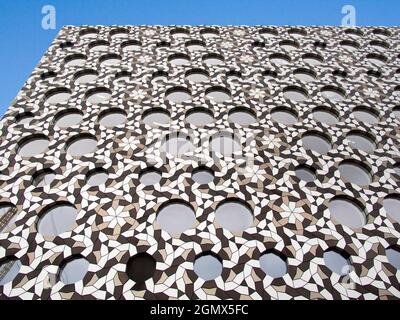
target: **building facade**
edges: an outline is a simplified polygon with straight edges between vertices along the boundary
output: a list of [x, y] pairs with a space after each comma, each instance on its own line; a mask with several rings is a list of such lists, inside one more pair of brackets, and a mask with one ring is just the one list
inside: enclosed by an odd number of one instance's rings
[[400, 298], [400, 154], [399, 149], [400, 99], [400, 32], [398, 28], [375, 27], [353, 28], [338, 27], [156, 26], [66, 27], [62, 29], [2, 119], [0, 147], [0, 299], [396, 299]]

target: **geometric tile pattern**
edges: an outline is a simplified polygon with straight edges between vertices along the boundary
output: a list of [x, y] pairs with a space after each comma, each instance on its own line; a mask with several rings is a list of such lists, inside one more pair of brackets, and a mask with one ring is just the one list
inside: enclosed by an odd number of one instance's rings
[[[79, 27], [67, 26], [62, 29], [2, 119], [0, 143], [0, 202], [13, 208], [1, 217], [3, 227], [13, 219], [11, 228], [2, 227], [0, 238], [0, 259], [18, 259], [20, 267], [14, 279], [0, 286], [0, 299], [398, 299], [400, 295], [400, 271], [389, 262], [385, 249], [400, 247], [400, 222], [389, 215], [382, 204], [387, 196], [398, 194], [400, 176], [396, 170], [400, 157], [398, 105], [400, 93], [400, 29], [370, 27], [349, 29], [342, 27], [233, 27], [145, 26]], [[173, 200], [183, 202], [194, 210], [196, 223], [181, 234], [170, 234], [161, 228], [157, 216], [160, 208]], [[56, 236], [43, 236], [38, 230], [38, 222], [48, 208], [58, 203], [68, 203], [77, 209], [74, 226]], [[230, 231], [217, 222], [216, 209], [227, 199], [237, 199], [250, 208], [254, 219], [251, 226], [240, 232]], [[355, 202], [367, 215], [362, 228], [351, 228], [332, 219], [328, 204], [338, 195]], [[138, 286], [127, 273], [127, 261], [140, 252], [146, 252], [157, 261], [154, 274]], [[371, 183], [363, 187], [342, 179], [338, 165], [344, 160], [359, 161], [369, 168]], [[214, 279], [205, 281], [194, 272], [195, 259], [205, 252], [212, 252], [222, 262], [222, 273]], [[65, 261], [78, 255], [90, 262], [82, 280], [70, 284], [63, 283], [58, 276]], [[286, 258], [287, 273], [275, 279], [262, 270], [259, 257], [270, 249]], [[332, 248], [345, 252], [351, 262], [350, 272], [341, 275], [329, 270], [323, 253]], [[163, 152], [162, 145], [174, 132], [189, 138], [194, 148], [182, 156]], [[241, 148], [230, 155], [210, 151], [211, 139], [222, 132], [235, 139]], [[96, 150], [81, 156], [73, 156], [66, 151], [76, 136], [96, 138]], [[42, 137], [48, 141], [48, 147], [41, 153], [26, 157], [18, 153], [26, 138]], [[306, 147], [302, 138], [309, 132], [326, 137], [330, 144], [329, 152], [321, 154]], [[107, 128], [99, 123], [99, 116], [112, 108], [122, 109], [127, 119], [122, 125]], [[82, 115], [81, 123], [61, 128], [55, 125], [55, 118], [71, 109], [76, 110]], [[373, 153], [356, 149], [348, 136], [350, 132], [366, 136], [376, 145]], [[184, 119], [194, 109], [207, 111], [214, 120], [203, 126], [196, 126]], [[230, 114], [236, 107], [251, 113], [258, 121], [246, 126], [230, 121]], [[169, 123], [152, 126], [143, 122], [143, 117], [155, 108], [169, 116]], [[99, 166], [108, 172], [108, 181], [98, 186], [87, 185], [87, 174]], [[214, 171], [214, 180], [207, 184], [195, 183], [191, 174], [201, 165]], [[148, 167], [156, 168], [162, 176], [158, 183], [148, 186], [140, 182], [141, 173]], [[31, 178], [43, 169], [52, 170], [55, 176], [50, 184], [36, 187]], [[295, 123], [285, 124], [273, 120], [273, 110], [289, 110], [296, 119]], [[329, 124], [315, 120], [315, 111], [322, 106], [337, 118], [337, 123]], [[308, 182], [299, 179], [295, 172], [300, 164], [314, 168], [315, 180]], [[367, 107], [377, 120], [371, 124], [356, 118], [354, 110], [360, 106]], [[179, 89], [190, 96], [190, 100], [177, 103], [167, 99], [168, 94]], [[202, 82], [189, 81], [187, 75], [197, 70], [207, 79]], [[110, 97], [104, 102], [90, 102], [91, 94], [100, 92]], [[212, 90], [230, 96], [224, 102], [209, 97]], [[68, 95], [64, 102], [49, 103], [56, 92]], [[76, 79], [83, 75], [93, 75], [94, 80], [82, 84]], [[223, 61], [219, 64], [207, 64], [207, 58]], [[299, 73], [313, 78], [298, 78]]]

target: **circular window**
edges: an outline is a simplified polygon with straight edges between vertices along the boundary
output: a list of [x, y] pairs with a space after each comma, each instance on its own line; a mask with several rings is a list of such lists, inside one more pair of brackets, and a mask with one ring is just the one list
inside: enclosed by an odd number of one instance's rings
[[168, 202], [167, 204], [162, 206], [157, 215], [157, 221], [161, 227], [161, 229], [171, 234], [179, 234], [193, 227], [196, 220], [195, 214], [193, 210], [187, 203], [183, 202]]
[[[2, 224], [0, 227], [0, 232], [4, 233], [5, 232], [10, 232], [15, 226], [15, 222], [17, 218], [17, 214], [15, 213], [16, 207], [11, 203], [6, 203], [0, 203], [0, 219], [3, 219]], [[5, 215], [8, 215], [8, 218], [4, 218]], [[10, 216], [11, 213], [11, 218]]]
[[339, 171], [342, 179], [349, 182], [362, 186], [368, 186], [371, 182], [371, 175], [369, 170], [366, 165], [360, 162], [353, 160], [345, 160], [340, 163], [339, 167]]
[[348, 74], [346, 71], [342, 70], [334, 70], [332, 73], [333, 76], [339, 78], [343, 78], [343, 79], [347, 78]]
[[154, 168], [147, 168], [143, 170], [142, 170], [139, 176], [140, 183], [146, 186], [154, 185], [160, 182], [160, 181], [162, 177], [161, 171], [158, 170]]
[[191, 94], [191, 92], [187, 89], [183, 87], [174, 87], [167, 90], [165, 96], [167, 100], [176, 103], [180, 103], [184, 102], [189, 101], [192, 99]]
[[277, 107], [271, 110], [271, 119], [276, 122], [287, 125], [292, 125], [298, 122], [297, 116], [294, 111], [293, 112], [290, 108], [282, 107]]
[[93, 88], [95, 89], [90, 89], [86, 94], [86, 98], [87, 102], [94, 105], [107, 102], [111, 99], [111, 91], [105, 88]]
[[262, 73], [263, 78], [268, 81], [271, 80], [275, 79], [278, 75], [277, 72], [273, 71], [274, 70], [270, 70], [266, 69], [268, 70], [264, 70]]
[[143, 113], [143, 122], [148, 125], [153, 126], [168, 124], [170, 120], [170, 116], [168, 112], [168, 111], [165, 110], [160, 108], [153, 108]]
[[54, 171], [48, 168], [39, 171], [32, 175], [32, 184], [36, 187], [43, 187], [50, 184], [53, 180], [54, 182], [55, 176], [56, 176]]
[[233, 70], [229, 70], [226, 74], [227, 79], [237, 81], [242, 79], [242, 75], [240, 71]]
[[389, 262], [389, 263], [397, 269], [400, 270], [400, 250], [396, 247], [393, 246], [386, 249], [386, 255]]
[[298, 28], [292, 28], [288, 30], [289, 35], [290, 35], [295, 38], [300, 38], [306, 36], [307, 34], [306, 30], [305, 30]]
[[339, 43], [341, 47], [347, 49], [345, 50], [353, 51], [358, 50], [360, 46], [358, 42], [351, 40], [344, 40]]
[[137, 283], [143, 283], [147, 280], [151, 278], [154, 274], [156, 270], [156, 260], [152, 256], [145, 252], [142, 252], [135, 255], [128, 260], [126, 268], [126, 272], [129, 278]]
[[291, 51], [299, 48], [299, 46], [298, 42], [290, 40], [283, 40], [279, 42], [279, 46], [283, 49], [289, 51]]
[[39, 134], [35, 134], [23, 139], [22, 139], [18, 146], [17, 150], [18, 154], [22, 157], [31, 157], [36, 155], [41, 154], [47, 151], [49, 144], [49, 139], [44, 135]]
[[208, 72], [202, 69], [193, 69], [186, 72], [186, 79], [188, 79], [190, 81], [197, 83], [204, 82], [209, 80], [209, 76]]
[[369, 43], [372, 48], [379, 50], [384, 50], [388, 49], [390, 45], [387, 42], [383, 41], [375, 40], [373, 40]]
[[168, 59], [171, 64], [175, 66], [188, 65], [190, 62], [190, 57], [184, 54], [174, 54], [170, 56], [169, 59]]
[[384, 37], [390, 37], [391, 35], [390, 31], [383, 29], [374, 29], [372, 32], [373, 34]]
[[229, 90], [225, 88], [220, 86], [215, 86], [217, 87], [212, 87], [206, 90], [206, 97], [218, 103], [222, 103], [223, 102], [231, 99], [230, 91]]
[[125, 52], [132, 51], [139, 51], [141, 48], [141, 42], [139, 41], [134, 40], [131, 40], [123, 42], [121, 46], [123, 51]]
[[181, 38], [185, 38], [189, 37], [189, 31], [187, 29], [181, 28], [177, 28], [170, 31], [171, 36], [176, 39]]
[[316, 80], [316, 73], [309, 69], [302, 68], [294, 71], [294, 77], [299, 80], [305, 82], [311, 82]]
[[49, 80], [55, 79], [54, 78], [58, 75], [53, 71], [47, 71], [49, 72], [45, 72], [40, 75], [40, 79], [44, 81]]
[[346, 34], [353, 37], [362, 37], [364, 35], [362, 31], [359, 29], [347, 29], [343, 32]]
[[334, 249], [328, 249], [330, 250], [325, 251], [323, 255], [325, 265], [333, 272], [340, 275], [345, 275], [349, 273], [351, 264], [350, 261], [348, 254], [340, 250]]
[[72, 284], [77, 282], [83, 279], [88, 271], [89, 266], [89, 262], [84, 258], [82, 257], [74, 257], [76, 258], [70, 259], [65, 263], [64, 263], [59, 276], [61, 282], [65, 284]]
[[317, 54], [309, 53], [308, 54], [304, 54], [302, 57], [303, 61], [307, 63], [312, 66], [315, 66], [321, 64], [323, 61], [323, 57]]
[[131, 75], [131, 73], [127, 71], [120, 71], [122, 72], [117, 72], [115, 75], [115, 79], [113, 83], [122, 84], [125, 82], [129, 82]]
[[119, 55], [115, 54], [108, 54], [106, 55], [101, 57], [99, 61], [101, 66], [110, 67], [117, 66], [121, 64], [122, 59]]
[[334, 220], [338, 223], [347, 226], [351, 228], [359, 228], [363, 227], [366, 223], [366, 216], [364, 212], [356, 202], [346, 197], [334, 197], [329, 204], [329, 209], [331, 217]]
[[289, 64], [291, 60], [289, 56], [283, 54], [277, 53], [273, 54], [271, 54], [269, 58], [271, 62], [279, 66], [280, 65], [284, 65]]
[[319, 48], [324, 49], [327, 47], [327, 43], [323, 41], [319, 40], [318, 40], [314, 42], [313, 45], [315, 48]]
[[125, 38], [129, 34], [129, 30], [128, 30], [124, 28], [118, 28], [110, 31], [110, 36], [113, 38]]
[[357, 120], [370, 124], [375, 124], [379, 122], [379, 117], [376, 111], [373, 109], [369, 107], [363, 106], [358, 106], [353, 109], [353, 114]]
[[13, 257], [12, 258], [8, 257], [7, 256], [0, 264], [0, 274], [2, 275], [0, 278], [0, 286], [2, 286], [13, 281], [18, 274], [21, 268], [22, 264], [20, 261]]
[[392, 111], [397, 119], [400, 119], [400, 106], [395, 106]]
[[219, 37], [219, 31], [216, 29], [210, 28], [206, 28], [202, 30], [201, 29], [200, 33], [203, 37], [207, 39], [208, 38], [215, 38]]
[[346, 95], [344, 90], [338, 87], [332, 86], [326, 86], [321, 89], [322, 96], [327, 99], [333, 101], [341, 101], [345, 100]]
[[387, 58], [383, 55], [375, 53], [371, 53], [367, 55], [366, 58], [368, 61], [376, 65], [381, 66], [385, 64], [387, 60]]
[[192, 175], [192, 179], [197, 183], [201, 185], [205, 185], [211, 183], [214, 179], [214, 172], [210, 169], [204, 166], [201, 166], [193, 170]]
[[187, 122], [196, 126], [204, 126], [210, 124], [214, 122], [214, 119], [212, 113], [208, 109], [202, 108], [195, 108], [191, 110], [189, 110], [186, 114], [186, 120]]
[[186, 43], [187, 50], [188, 49], [190, 51], [197, 51], [204, 50], [206, 46], [204, 42], [203, 41], [195, 40], [191, 40]]
[[77, 210], [71, 204], [63, 203], [56, 203], [44, 210], [38, 222], [38, 231], [41, 235], [46, 236], [56, 236], [67, 231], [70, 231], [74, 226], [77, 214]]
[[307, 91], [304, 89], [300, 87], [296, 86], [288, 86], [290, 87], [286, 87], [283, 91], [285, 99], [286, 98], [292, 101], [297, 102], [301, 102], [307, 100], [308, 96]]
[[161, 152], [165, 152], [175, 157], [179, 157], [194, 150], [194, 146], [191, 142], [189, 137], [183, 134], [179, 133], [175, 134], [169, 135], [165, 141], [161, 144], [160, 150]]
[[63, 49], [68, 48], [70, 48], [74, 46], [74, 43], [70, 41], [66, 41], [61, 43], [60, 43], [59, 47]]
[[86, 183], [91, 187], [93, 187], [105, 184], [105, 183], [108, 179], [108, 171], [102, 168], [96, 168], [92, 170], [90, 170], [86, 176]]
[[74, 77], [75, 78], [75, 82], [79, 84], [84, 84], [96, 81], [98, 77], [98, 73], [94, 70], [84, 70], [76, 73]]
[[229, 112], [228, 120], [229, 122], [237, 124], [241, 126], [248, 126], [252, 124], [257, 122], [257, 120], [251, 109], [239, 107], [236, 107]]
[[82, 39], [90, 38], [95, 37], [96, 37], [99, 32], [97, 29], [93, 28], [87, 28], [83, 30], [79, 32], [79, 34]]
[[89, 44], [89, 50], [92, 51], [98, 52], [101, 51], [108, 51], [110, 43], [104, 40], [98, 40], [100, 41], [95, 41]]
[[302, 144], [304, 149], [314, 151], [320, 154], [326, 154], [332, 148], [330, 140], [328, 137], [321, 133], [313, 131], [309, 132], [306, 132], [302, 137]]
[[197, 258], [196, 259], [193, 267], [195, 272], [197, 276], [206, 281], [214, 280], [221, 275], [223, 268], [220, 258], [214, 254], [209, 252], [210, 253], [204, 253]]
[[67, 153], [72, 156], [77, 157], [92, 153], [96, 151], [97, 147], [97, 141], [95, 137], [95, 136], [88, 134], [79, 134], [69, 139], [69, 140], [66, 145], [67, 145]]
[[62, 103], [66, 103], [70, 98], [71, 97], [71, 93], [69, 89], [65, 88], [56, 88], [47, 92], [45, 96], [45, 101], [50, 104], [54, 105]]
[[266, 39], [270, 38], [275, 37], [279, 34], [278, 33], [275, 29], [268, 28], [264, 28], [260, 30], [259, 33], [263, 38], [268, 38]]
[[212, 137], [211, 140], [210, 147], [212, 152], [217, 152], [223, 155], [223, 156], [232, 157], [234, 152], [238, 152], [242, 150], [242, 147], [240, 143], [235, 138], [233, 134], [226, 132], [220, 132]]
[[65, 66], [68, 67], [83, 66], [86, 62], [86, 56], [82, 54], [74, 54], [65, 58]]
[[218, 205], [215, 215], [216, 222], [225, 229], [229, 230], [231, 232], [241, 232], [245, 230], [251, 226], [253, 222], [253, 214], [247, 205], [238, 200], [227, 200]]
[[15, 116], [15, 120], [17, 124], [30, 124], [30, 123], [34, 118], [34, 114], [31, 112], [24, 112], [20, 113]]
[[396, 221], [396, 222], [400, 223], [400, 197], [397, 195], [390, 195], [386, 197], [385, 197], [383, 201], [383, 205], [385, 210], [389, 217]]
[[323, 106], [322, 106], [314, 108], [312, 113], [313, 117], [316, 121], [330, 125], [333, 125], [339, 122], [338, 116], [338, 112], [334, 109]]
[[83, 119], [83, 116], [82, 112], [76, 109], [68, 109], [60, 112], [55, 116], [55, 120], [54, 122], [56, 127], [63, 128], [67, 128], [80, 124]]
[[109, 128], [113, 128], [113, 127], [121, 125], [125, 123], [127, 118], [126, 112], [124, 110], [116, 108], [112, 108], [112, 109], [101, 112], [99, 116], [99, 123], [103, 126]]
[[268, 251], [270, 252], [266, 252], [260, 256], [259, 261], [261, 269], [269, 276], [273, 278], [279, 278], [283, 276], [287, 273], [287, 267], [286, 258], [279, 254], [272, 251]]
[[305, 165], [299, 165], [295, 170], [296, 177], [306, 182], [311, 182], [315, 180], [316, 180], [316, 176], [315, 169], [312, 167]]
[[367, 73], [368, 76], [376, 78], [380, 78], [382, 75], [383, 74], [379, 71], [375, 70], [368, 70]]
[[161, 70], [154, 73], [153, 74], [152, 79], [152, 83], [165, 82], [168, 80], [168, 73]]
[[204, 56], [203, 57], [203, 62], [208, 65], [211, 66], [216, 65], [220, 65], [224, 64], [224, 59], [221, 55], [215, 54], [208, 54]]
[[376, 145], [372, 138], [368, 136], [368, 134], [362, 132], [356, 131], [350, 131], [346, 138], [348, 139], [350, 147], [356, 149], [361, 150], [365, 152], [370, 153], [374, 152]]

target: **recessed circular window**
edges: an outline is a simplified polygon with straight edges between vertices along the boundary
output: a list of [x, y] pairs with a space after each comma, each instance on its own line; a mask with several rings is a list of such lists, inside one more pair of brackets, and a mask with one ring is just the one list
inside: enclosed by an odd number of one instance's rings
[[129, 30], [124, 28], [117, 28], [112, 30], [111, 29], [110, 33], [109, 33], [112, 38], [125, 38], [129, 34]]
[[279, 254], [273, 251], [268, 251], [266, 252], [260, 256], [259, 260], [260, 266], [264, 273], [273, 278], [279, 278], [283, 276], [287, 273], [287, 267], [286, 258]]
[[164, 71], [160, 70], [153, 73], [152, 78], [152, 82], [153, 84], [156, 83], [164, 82], [168, 80], [168, 73]]
[[295, 78], [296, 78], [301, 81], [306, 82], [311, 82], [316, 80], [316, 76], [315, 72], [309, 69], [301, 68], [296, 70], [293, 73]]
[[103, 126], [109, 128], [113, 128], [113, 127], [121, 125], [125, 123], [127, 118], [126, 112], [124, 110], [117, 108], [111, 108], [113, 109], [106, 110], [100, 113], [99, 118], [99, 123]]
[[219, 37], [219, 31], [217, 29], [209, 28], [205, 28], [200, 31], [200, 33], [203, 37], [207, 39], [211, 38], [215, 38]]
[[348, 74], [345, 70], [341, 70], [337, 69], [333, 71], [332, 74], [335, 77], [344, 79], [347, 78]]
[[192, 179], [197, 183], [201, 185], [205, 185], [211, 183], [214, 179], [214, 173], [211, 169], [204, 166], [201, 166], [193, 170], [192, 175]]
[[315, 48], [319, 48], [324, 49], [327, 47], [327, 43], [323, 41], [319, 40], [318, 40], [314, 42], [313, 45]]
[[354, 37], [362, 37], [364, 35], [362, 31], [360, 29], [350, 28], [351, 29], [347, 29], [343, 32], [346, 34]]
[[389, 43], [385, 42], [386, 41], [373, 40], [371, 41], [370, 41], [369, 45], [375, 49], [380, 50], [385, 50], [389, 48], [390, 47]]
[[31, 157], [40, 154], [44, 153], [48, 148], [49, 144], [49, 139], [44, 135], [39, 134], [35, 134], [25, 138], [24, 138], [19, 142], [17, 150], [18, 154], [22, 157]]
[[126, 41], [121, 44], [122, 49], [124, 52], [133, 51], [139, 51], [141, 49], [141, 45], [142, 45], [140, 41], [134, 40], [128, 40], [130, 41]]
[[210, 146], [212, 152], [217, 152], [223, 155], [224, 156], [232, 157], [234, 152], [242, 151], [242, 147], [240, 143], [235, 138], [233, 134], [226, 132], [220, 132], [212, 137], [211, 139]]
[[0, 219], [3, 219], [2, 226], [0, 226], [0, 232], [4, 233], [5, 232], [10, 232], [15, 226], [15, 222], [17, 218], [17, 214], [15, 212], [11, 217], [7, 217], [4, 221], [4, 216], [9, 214], [10, 212], [15, 211], [15, 205], [11, 203], [7, 202], [0, 203]]
[[170, 121], [170, 117], [169, 112], [161, 108], [151, 108], [153, 109], [146, 110], [143, 115], [143, 122], [148, 125], [152, 126], [156, 126], [162, 124], [168, 124]]
[[146, 186], [154, 185], [160, 182], [160, 181], [162, 177], [161, 171], [160, 171], [155, 168], [147, 168], [143, 170], [142, 170], [139, 176], [140, 183]]
[[348, 138], [349, 144], [352, 148], [361, 150], [368, 153], [372, 153], [375, 149], [376, 145], [372, 138], [367, 134], [362, 132], [356, 131], [352, 131], [346, 136], [347, 140]]
[[357, 120], [370, 124], [375, 124], [379, 122], [379, 116], [377, 112], [373, 109], [369, 107], [365, 106], [358, 106], [353, 109], [353, 114]]
[[188, 50], [191, 51], [197, 51], [204, 50], [206, 46], [204, 42], [203, 41], [195, 40], [190, 40], [185, 44]]
[[196, 108], [189, 110], [186, 114], [186, 120], [187, 122], [196, 126], [204, 126], [210, 124], [214, 122], [214, 118], [211, 111], [205, 108]]
[[165, 94], [166, 101], [167, 100], [176, 103], [180, 103], [192, 100], [191, 93], [187, 88], [181, 87], [174, 87], [169, 89], [168, 89]]
[[111, 91], [105, 88], [94, 88], [89, 90], [88, 91], [86, 94], [86, 98], [87, 102], [94, 105], [107, 102], [111, 99]]
[[77, 282], [83, 279], [88, 271], [89, 266], [89, 262], [84, 258], [79, 256], [76, 257], [68, 260], [63, 264], [59, 277], [61, 282], [65, 284], [72, 284]]
[[271, 110], [271, 119], [276, 122], [287, 125], [292, 125], [298, 122], [298, 119], [296, 114], [292, 109], [285, 107], [276, 107]]
[[86, 182], [89, 186], [94, 187], [102, 185], [108, 180], [108, 171], [102, 168], [96, 168], [91, 170], [90, 170], [86, 176]]
[[400, 251], [398, 247], [393, 246], [386, 249], [386, 255], [389, 262], [392, 266], [399, 270], [400, 270]]
[[122, 60], [121, 56], [120, 56], [116, 54], [108, 54], [103, 56], [99, 59], [101, 66], [111, 67], [114, 66], [118, 66], [121, 62]]
[[324, 59], [323, 58], [321, 55], [311, 53], [307, 53], [302, 56], [303, 61], [307, 63], [312, 66], [314, 66], [318, 65], [322, 63]]
[[400, 196], [398, 195], [388, 195], [388, 196], [384, 198], [383, 203], [384, 208], [388, 216], [397, 222], [400, 223]]
[[354, 51], [358, 49], [359, 49], [360, 45], [358, 42], [351, 40], [344, 40], [339, 43], [341, 47], [342, 47], [350, 51]]
[[163, 40], [159, 42], [158, 41], [156, 45], [157, 47], [158, 48], [166, 48], [171, 46], [171, 43], [167, 41]]
[[187, 29], [181, 28], [172, 29], [170, 33], [172, 37], [176, 39], [181, 38], [188, 38], [190, 33], [189, 32]]
[[253, 214], [249, 207], [244, 203], [238, 200], [224, 200], [217, 208], [215, 214], [215, 218], [217, 223], [225, 229], [229, 230], [231, 232], [241, 232], [245, 230], [251, 226], [253, 222]]
[[18, 274], [22, 265], [20, 261], [13, 257], [6, 257], [0, 264], [0, 274], [2, 275], [0, 279], [0, 286], [2, 286], [13, 281]]
[[340, 163], [339, 167], [339, 171], [342, 179], [349, 182], [362, 186], [370, 185], [371, 181], [371, 176], [370, 171], [367, 166], [360, 162], [353, 160], [345, 160]]
[[202, 69], [193, 69], [186, 72], [186, 79], [188, 79], [190, 81], [197, 83], [204, 82], [209, 80], [209, 76], [208, 72]]
[[389, 37], [391, 36], [391, 32], [389, 30], [381, 29], [375, 29], [371, 32], [375, 35], [381, 36], [384, 37]]
[[278, 33], [275, 29], [269, 28], [264, 28], [260, 30], [259, 33], [263, 38], [268, 38], [266, 39], [275, 37], [279, 34]]
[[74, 77], [76, 83], [80, 84], [84, 84], [96, 81], [98, 77], [98, 73], [94, 70], [87, 69], [87, 70], [80, 71], [75, 74]]
[[83, 119], [83, 115], [82, 112], [77, 109], [68, 109], [60, 112], [56, 114], [54, 123], [56, 127], [63, 128], [67, 128], [80, 124]]
[[297, 28], [292, 28], [288, 30], [288, 34], [289, 34], [293, 37], [298, 38], [303, 37], [307, 35], [307, 31], [303, 29]]
[[366, 223], [366, 217], [365, 212], [361, 208], [355, 201], [349, 198], [338, 196], [340, 197], [335, 197], [330, 201], [329, 206], [329, 211], [332, 219], [338, 223], [347, 226], [351, 228], [359, 228], [363, 227]]
[[194, 147], [189, 137], [184, 134], [180, 133], [176, 133], [168, 136], [164, 142], [162, 143], [160, 148], [161, 152], [165, 152], [175, 157], [179, 157], [194, 150]]
[[326, 154], [332, 147], [330, 140], [327, 136], [319, 132], [314, 131], [310, 131], [303, 134], [301, 141], [302, 139], [302, 144], [305, 149], [314, 151], [320, 154]]
[[92, 153], [97, 149], [97, 141], [95, 136], [88, 134], [79, 134], [69, 139], [66, 145], [67, 145], [67, 153], [72, 156], [77, 157]]
[[62, 233], [71, 230], [75, 223], [77, 212], [76, 208], [70, 204], [66, 203], [56, 203], [45, 209], [41, 216], [38, 222], [38, 231], [41, 235], [46, 236], [57, 236]]
[[262, 74], [263, 78], [268, 81], [268, 80], [272, 80], [276, 78], [278, 76], [277, 72], [276, 72], [272, 70], [267, 69], [262, 72]]
[[198, 277], [206, 281], [214, 280], [221, 275], [223, 268], [221, 261], [219, 257], [212, 253], [208, 252], [209, 253], [204, 253], [198, 257], [196, 259], [194, 263], [194, 271]]
[[325, 251], [323, 255], [325, 265], [333, 272], [340, 275], [345, 275], [349, 273], [351, 264], [349, 257], [350, 256], [343, 251], [338, 249], [330, 249], [326, 251]]
[[15, 120], [17, 124], [30, 124], [30, 122], [34, 119], [34, 115], [33, 113], [28, 111], [29, 112], [24, 112], [20, 113], [15, 116]]
[[208, 54], [204, 56], [203, 57], [203, 62], [208, 65], [211, 66], [216, 65], [220, 65], [224, 64], [224, 59], [221, 55], [215, 54]]
[[44, 169], [40, 170], [33, 174], [32, 179], [32, 184], [36, 187], [43, 187], [47, 185], [48, 185], [54, 181], [56, 175], [54, 171], [49, 168]]
[[269, 56], [270, 61], [275, 64], [278, 65], [284, 65], [289, 64], [291, 60], [290, 57], [284, 54], [278, 53], [274, 53]]
[[53, 71], [47, 71], [49, 72], [45, 72], [40, 75], [40, 79], [44, 81], [47, 80], [55, 78], [58, 75]]
[[322, 96], [327, 99], [333, 101], [341, 101], [345, 100], [346, 96], [346, 95], [345, 91], [341, 88], [333, 86], [324, 86], [321, 90]]
[[377, 78], [381, 78], [382, 77], [382, 73], [380, 71], [376, 70], [373, 70], [371, 69], [367, 71], [367, 75], [371, 77]]
[[175, 66], [187, 65], [190, 64], [190, 57], [187, 55], [178, 53], [176, 54], [171, 55], [168, 59], [171, 64]]
[[109, 49], [109, 45], [110, 45], [108, 41], [102, 40], [97, 40], [99, 41], [95, 41], [89, 44], [89, 50], [92, 51], [98, 52], [101, 51], [108, 51]]
[[334, 109], [323, 106], [319, 106], [319, 107], [314, 108], [312, 113], [315, 120], [329, 125], [333, 125], [339, 122], [338, 116], [338, 112]]
[[397, 119], [400, 119], [400, 104], [399, 106], [395, 106], [392, 110], [392, 111]]
[[152, 256], [145, 252], [141, 252], [133, 256], [128, 260], [126, 268], [126, 272], [129, 278], [137, 283], [141, 284], [152, 277], [156, 270], [156, 260]]
[[86, 56], [82, 54], [73, 54], [71, 55], [66, 57], [65, 60], [65, 65], [66, 67], [83, 66], [86, 62]]
[[398, 97], [400, 97], [400, 86], [396, 86], [393, 91], [393, 95], [394, 95]]
[[71, 92], [69, 89], [65, 88], [56, 88], [49, 90], [45, 95], [45, 101], [50, 104], [54, 105], [67, 102], [70, 98], [71, 96]]
[[129, 81], [131, 77], [131, 73], [127, 71], [124, 70], [124, 71], [117, 72], [115, 75], [115, 79], [113, 83], [122, 84], [125, 82], [129, 82]]
[[256, 49], [263, 48], [265, 47], [265, 43], [260, 41], [254, 41], [251, 45], [252, 47]]
[[74, 46], [74, 43], [71, 41], [66, 41], [61, 43], [60, 42], [59, 47], [63, 49], [68, 48], [70, 48]]
[[223, 102], [231, 99], [231, 95], [229, 90], [223, 87], [219, 86], [215, 86], [215, 87], [208, 88], [205, 93], [207, 98], [208, 98], [218, 103], [222, 103]]
[[291, 40], [283, 40], [279, 42], [279, 46], [284, 49], [288, 51], [291, 51], [299, 48], [299, 46], [298, 42]]
[[387, 62], [387, 60], [386, 56], [379, 54], [375, 53], [371, 53], [367, 55], [366, 58], [368, 61], [379, 66], [381, 66]]
[[96, 37], [99, 32], [97, 29], [93, 28], [87, 28], [83, 30], [79, 32], [79, 34], [82, 39], [91, 38]]
[[296, 167], [295, 172], [297, 178], [306, 182], [311, 182], [316, 180], [316, 175], [315, 170], [314, 168], [307, 165], [300, 165]]
[[226, 73], [226, 77], [231, 80], [241, 80], [242, 78], [242, 73], [240, 71], [234, 70], [230, 70]]
[[298, 86], [289, 86], [285, 88], [284, 87], [283, 94], [284, 92], [284, 97], [292, 101], [296, 102], [300, 102], [304, 101], [308, 99], [308, 94], [306, 90]]
[[196, 220], [195, 214], [193, 210], [190, 205], [184, 202], [169, 202], [165, 205], [163, 205], [157, 214], [157, 221], [161, 227], [161, 229], [171, 234], [179, 234], [193, 227]]
[[257, 122], [257, 121], [256, 117], [251, 109], [243, 107], [236, 107], [229, 112], [228, 120], [229, 122], [237, 124], [241, 126], [248, 126], [252, 124]]

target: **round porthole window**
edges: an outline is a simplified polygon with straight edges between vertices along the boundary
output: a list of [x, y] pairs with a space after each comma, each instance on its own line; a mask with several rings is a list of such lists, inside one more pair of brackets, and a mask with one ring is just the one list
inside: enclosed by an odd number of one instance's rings
[[38, 155], [44, 153], [48, 149], [49, 143], [50, 143], [48, 138], [44, 135], [40, 134], [35, 134], [25, 138], [24, 138], [19, 142], [17, 150], [18, 154], [22, 157], [30, 157]]
[[157, 214], [157, 221], [161, 228], [163, 230], [170, 234], [180, 234], [193, 227], [195, 223], [196, 219], [195, 214], [192, 208], [185, 202], [180, 201], [178, 202], [169, 202], [161, 207]]
[[276, 252], [272, 251], [268, 251], [261, 255], [259, 260], [261, 269], [269, 276], [273, 278], [279, 278], [284, 276], [287, 272], [287, 267], [286, 258]]
[[126, 272], [129, 278], [137, 283], [142, 284], [153, 276], [156, 270], [156, 260], [152, 256], [145, 252], [141, 252], [131, 257], [128, 261], [126, 268]]
[[61, 282], [65, 284], [72, 284], [77, 282], [83, 279], [85, 276], [87, 272], [89, 267], [89, 263], [85, 258], [78, 256], [68, 260], [64, 263], [59, 276]]
[[63, 203], [57, 203], [44, 210], [38, 223], [38, 231], [41, 235], [46, 236], [57, 236], [62, 233], [71, 230], [75, 223], [76, 218], [77, 214], [77, 210], [71, 204]]
[[93, 187], [105, 184], [105, 183], [108, 179], [108, 171], [102, 168], [96, 168], [94, 169], [89, 171], [86, 177], [86, 182], [89, 186]]
[[363, 227], [366, 223], [366, 217], [365, 213], [355, 201], [346, 197], [334, 197], [329, 204], [329, 209], [332, 219], [337, 222], [344, 225], [354, 229]]
[[325, 264], [331, 271], [337, 274], [341, 275], [345, 275], [349, 273], [351, 264], [350, 262], [349, 255], [344, 252], [344, 251], [336, 249], [330, 249], [325, 252], [323, 256]]
[[196, 258], [194, 265], [194, 272], [202, 279], [206, 281], [213, 280], [220, 276], [222, 272], [223, 268], [221, 261], [219, 257], [212, 253], [205, 253]]
[[218, 205], [216, 210], [215, 215], [216, 222], [225, 229], [229, 230], [231, 232], [241, 232], [245, 230], [251, 226], [253, 222], [253, 214], [249, 207], [245, 204], [238, 200], [227, 200]]
[[154, 185], [160, 182], [162, 175], [160, 171], [154, 168], [147, 168], [143, 170], [142, 170], [139, 176], [140, 183], [146, 186]]

